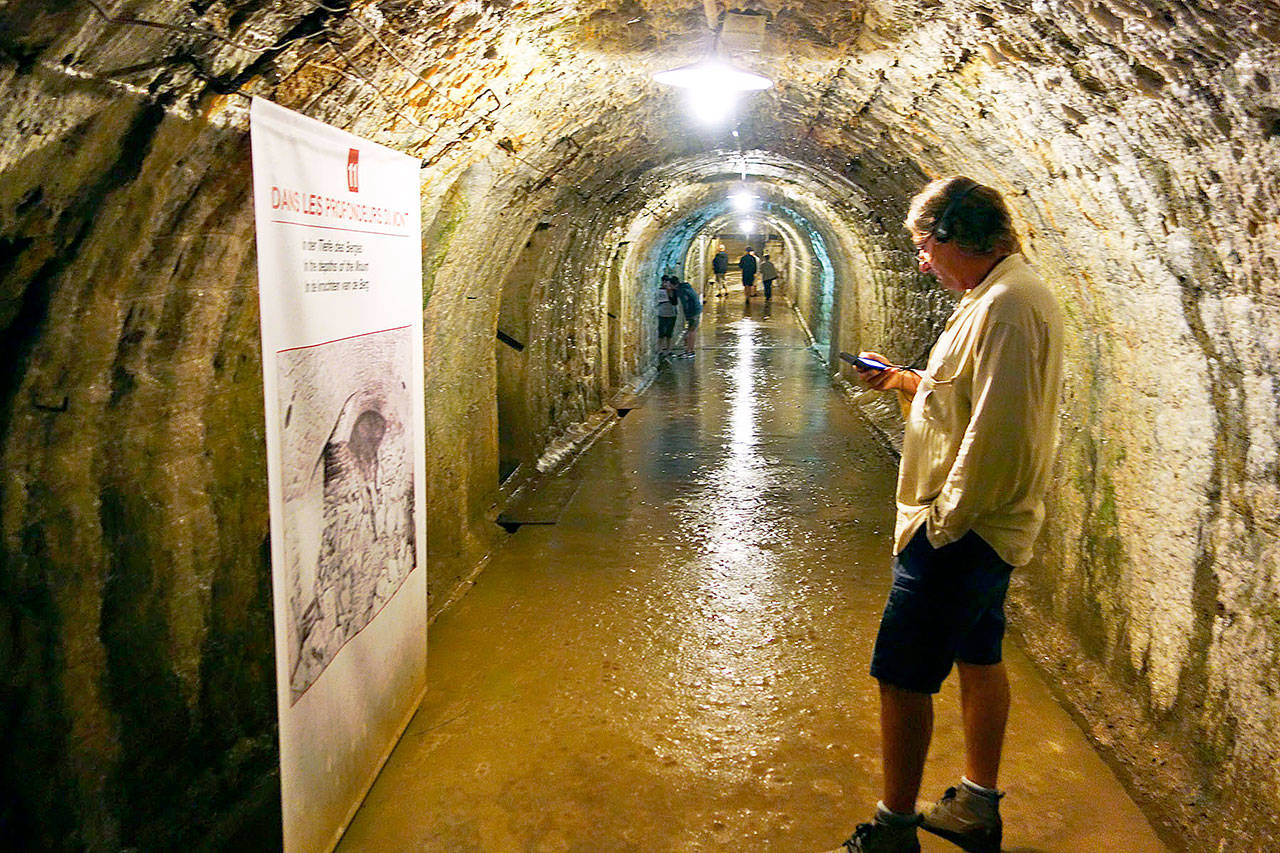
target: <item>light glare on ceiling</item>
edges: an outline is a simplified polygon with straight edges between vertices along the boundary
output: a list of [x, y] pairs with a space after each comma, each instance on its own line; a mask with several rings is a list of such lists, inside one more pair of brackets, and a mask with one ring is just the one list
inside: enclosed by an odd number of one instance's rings
[[758, 91], [770, 88], [773, 82], [763, 76], [736, 68], [724, 62], [716, 60], [703, 60], [703, 61], [656, 74], [652, 77], [656, 82], [677, 87], [700, 90], [721, 95], [747, 91]]

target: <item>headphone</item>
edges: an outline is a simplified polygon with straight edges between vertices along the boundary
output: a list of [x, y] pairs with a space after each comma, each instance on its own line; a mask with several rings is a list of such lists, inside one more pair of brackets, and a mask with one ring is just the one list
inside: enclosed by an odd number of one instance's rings
[[981, 185], [973, 181], [970, 186], [958, 193], [954, 194], [948, 202], [939, 216], [932, 231], [932, 235], [937, 243], [945, 243], [950, 241], [954, 236], [955, 223], [951, 220], [956, 216], [959, 203]]

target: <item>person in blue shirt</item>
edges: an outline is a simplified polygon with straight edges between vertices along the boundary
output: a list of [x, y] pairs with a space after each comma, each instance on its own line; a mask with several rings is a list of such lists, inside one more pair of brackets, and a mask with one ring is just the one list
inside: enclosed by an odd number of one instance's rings
[[702, 310], [702, 303], [695, 288], [688, 281], [680, 281], [677, 287], [676, 292], [685, 320], [684, 352], [679, 357], [691, 359], [694, 355], [694, 347], [696, 339], [696, 333], [699, 323]]

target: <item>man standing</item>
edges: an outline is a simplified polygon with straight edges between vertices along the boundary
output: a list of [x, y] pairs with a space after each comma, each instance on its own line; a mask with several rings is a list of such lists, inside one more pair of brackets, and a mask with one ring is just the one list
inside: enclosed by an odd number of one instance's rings
[[[1055, 451], [1063, 343], [1061, 314], [1051, 291], [1024, 258], [1006, 204], [998, 192], [963, 176], [933, 181], [913, 199], [907, 219], [921, 270], [962, 296], [922, 371], [893, 366], [880, 370], [858, 370], [860, 377], [876, 390], [898, 389], [911, 399], [898, 480], [893, 579], [872, 658], [871, 673], [880, 683], [883, 795], [873, 822], [859, 825], [841, 850], [867, 852], [918, 852], [917, 825], [976, 853], [999, 853], [1002, 833], [997, 778], [1009, 706], [1009, 685], [1002, 662], [1003, 604], [1012, 567], [1027, 563], [1046, 511], [1043, 502]], [[915, 808], [932, 729], [932, 699], [954, 664], [959, 671], [965, 754], [963, 779], [921, 815]]]
[[754, 282], [757, 269], [757, 261], [752, 247], [747, 246], [744, 255], [740, 258], [739, 262], [742, 278], [745, 297], [748, 302], [754, 294]]
[[712, 269], [715, 280], [716, 296], [723, 298], [727, 293], [725, 281], [729, 265], [729, 257], [723, 244], [721, 244], [713, 258], [712, 263]]

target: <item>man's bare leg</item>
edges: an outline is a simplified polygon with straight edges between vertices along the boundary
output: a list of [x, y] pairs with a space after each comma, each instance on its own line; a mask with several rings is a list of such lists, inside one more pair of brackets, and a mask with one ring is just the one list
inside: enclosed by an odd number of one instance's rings
[[985, 788], [996, 789], [1003, 743], [1010, 705], [1010, 688], [1004, 664], [984, 665], [957, 663], [960, 679], [962, 712], [965, 744], [965, 775], [970, 781]]
[[883, 802], [889, 810], [899, 813], [914, 813], [933, 727], [933, 704], [931, 695], [906, 690], [881, 682], [880, 687], [881, 733], [883, 779]]

